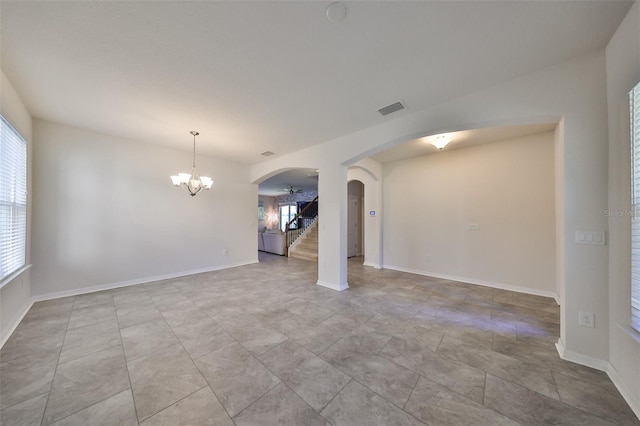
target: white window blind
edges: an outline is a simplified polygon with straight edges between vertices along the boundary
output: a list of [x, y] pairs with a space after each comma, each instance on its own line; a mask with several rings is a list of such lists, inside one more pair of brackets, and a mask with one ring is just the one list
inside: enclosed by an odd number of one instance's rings
[[636, 330], [640, 332], [640, 83], [630, 92], [631, 141], [632, 177], [632, 264], [631, 305], [631, 326]]
[[27, 199], [27, 146], [25, 141], [11, 125], [6, 121], [4, 117], [0, 116], [0, 282], [25, 265], [26, 245]]

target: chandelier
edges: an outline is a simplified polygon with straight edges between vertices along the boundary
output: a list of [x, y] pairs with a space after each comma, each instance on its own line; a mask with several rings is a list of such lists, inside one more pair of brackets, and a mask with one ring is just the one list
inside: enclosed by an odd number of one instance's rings
[[195, 156], [195, 137], [200, 134], [196, 131], [191, 131], [190, 134], [193, 135], [193, 165], [190, 173], [178, 173], [178, 175], [170, 176], [172, 181], [173, 185], [178, 187], [181, 186], [192, 196], [194, 196], [203, 189], [208, 190], [210, 189], [213, 183], [212, 178], [204, 176], [200, 177], [196, 171]]

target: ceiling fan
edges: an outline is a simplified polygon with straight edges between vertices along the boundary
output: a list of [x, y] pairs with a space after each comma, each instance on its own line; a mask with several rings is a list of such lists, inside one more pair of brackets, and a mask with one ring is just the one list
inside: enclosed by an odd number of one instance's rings
[[290, 196], [291, 195], [298, 193], [302, 193], [303, 191], [303, 190], [299, 188], [295, 188], [294, 190], [294, 187], [290, 185], [289, 188], [284, 188], [284, 190], [289, 192]]

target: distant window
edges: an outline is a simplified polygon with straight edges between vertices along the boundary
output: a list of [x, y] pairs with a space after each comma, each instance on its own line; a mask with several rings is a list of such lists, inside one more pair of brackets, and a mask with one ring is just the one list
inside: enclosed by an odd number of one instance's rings
[[[286, 230], [285, 228], [287, 223], [293, 219], [297, 213], [297, 204], [283, 204], [279, 206], [280, 215], [280, 227], [281, 231], [285, 232]], [[292, 229], [296, 227], [293, 223], [292, 225]]]
[[630, 93], [631, 140], [632, 176], [632, 228], [632, 272], [631, 295], [631, 326], [636, 330], [640, 332], [640, 82]]
[[4, 117], [0, 116], [0, 265], [0, 282], [24, 266], [26, 257], [27, 192], [27, 146], [25, 141]]

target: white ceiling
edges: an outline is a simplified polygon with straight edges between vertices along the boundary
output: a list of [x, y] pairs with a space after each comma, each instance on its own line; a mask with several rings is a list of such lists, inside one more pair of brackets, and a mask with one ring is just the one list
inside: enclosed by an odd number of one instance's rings
[[[190, 130], [199, 130], [199, 151], [248, 164], [266, 160], [259, 153], [269, 150], [281, 155], [398, 117], [605, 46], [633, 1], [502, 1], [344, 2], [348, 14], [342, 23], [333, 24], [324, 17], [328, 2], [312, 1], [199, 1], [4, 1], [0, 2], [1, 67], [36, 117], [128, 138], [191, 150]], [[400, 99], [408, 108], [384, 118], [376, 110]]]

